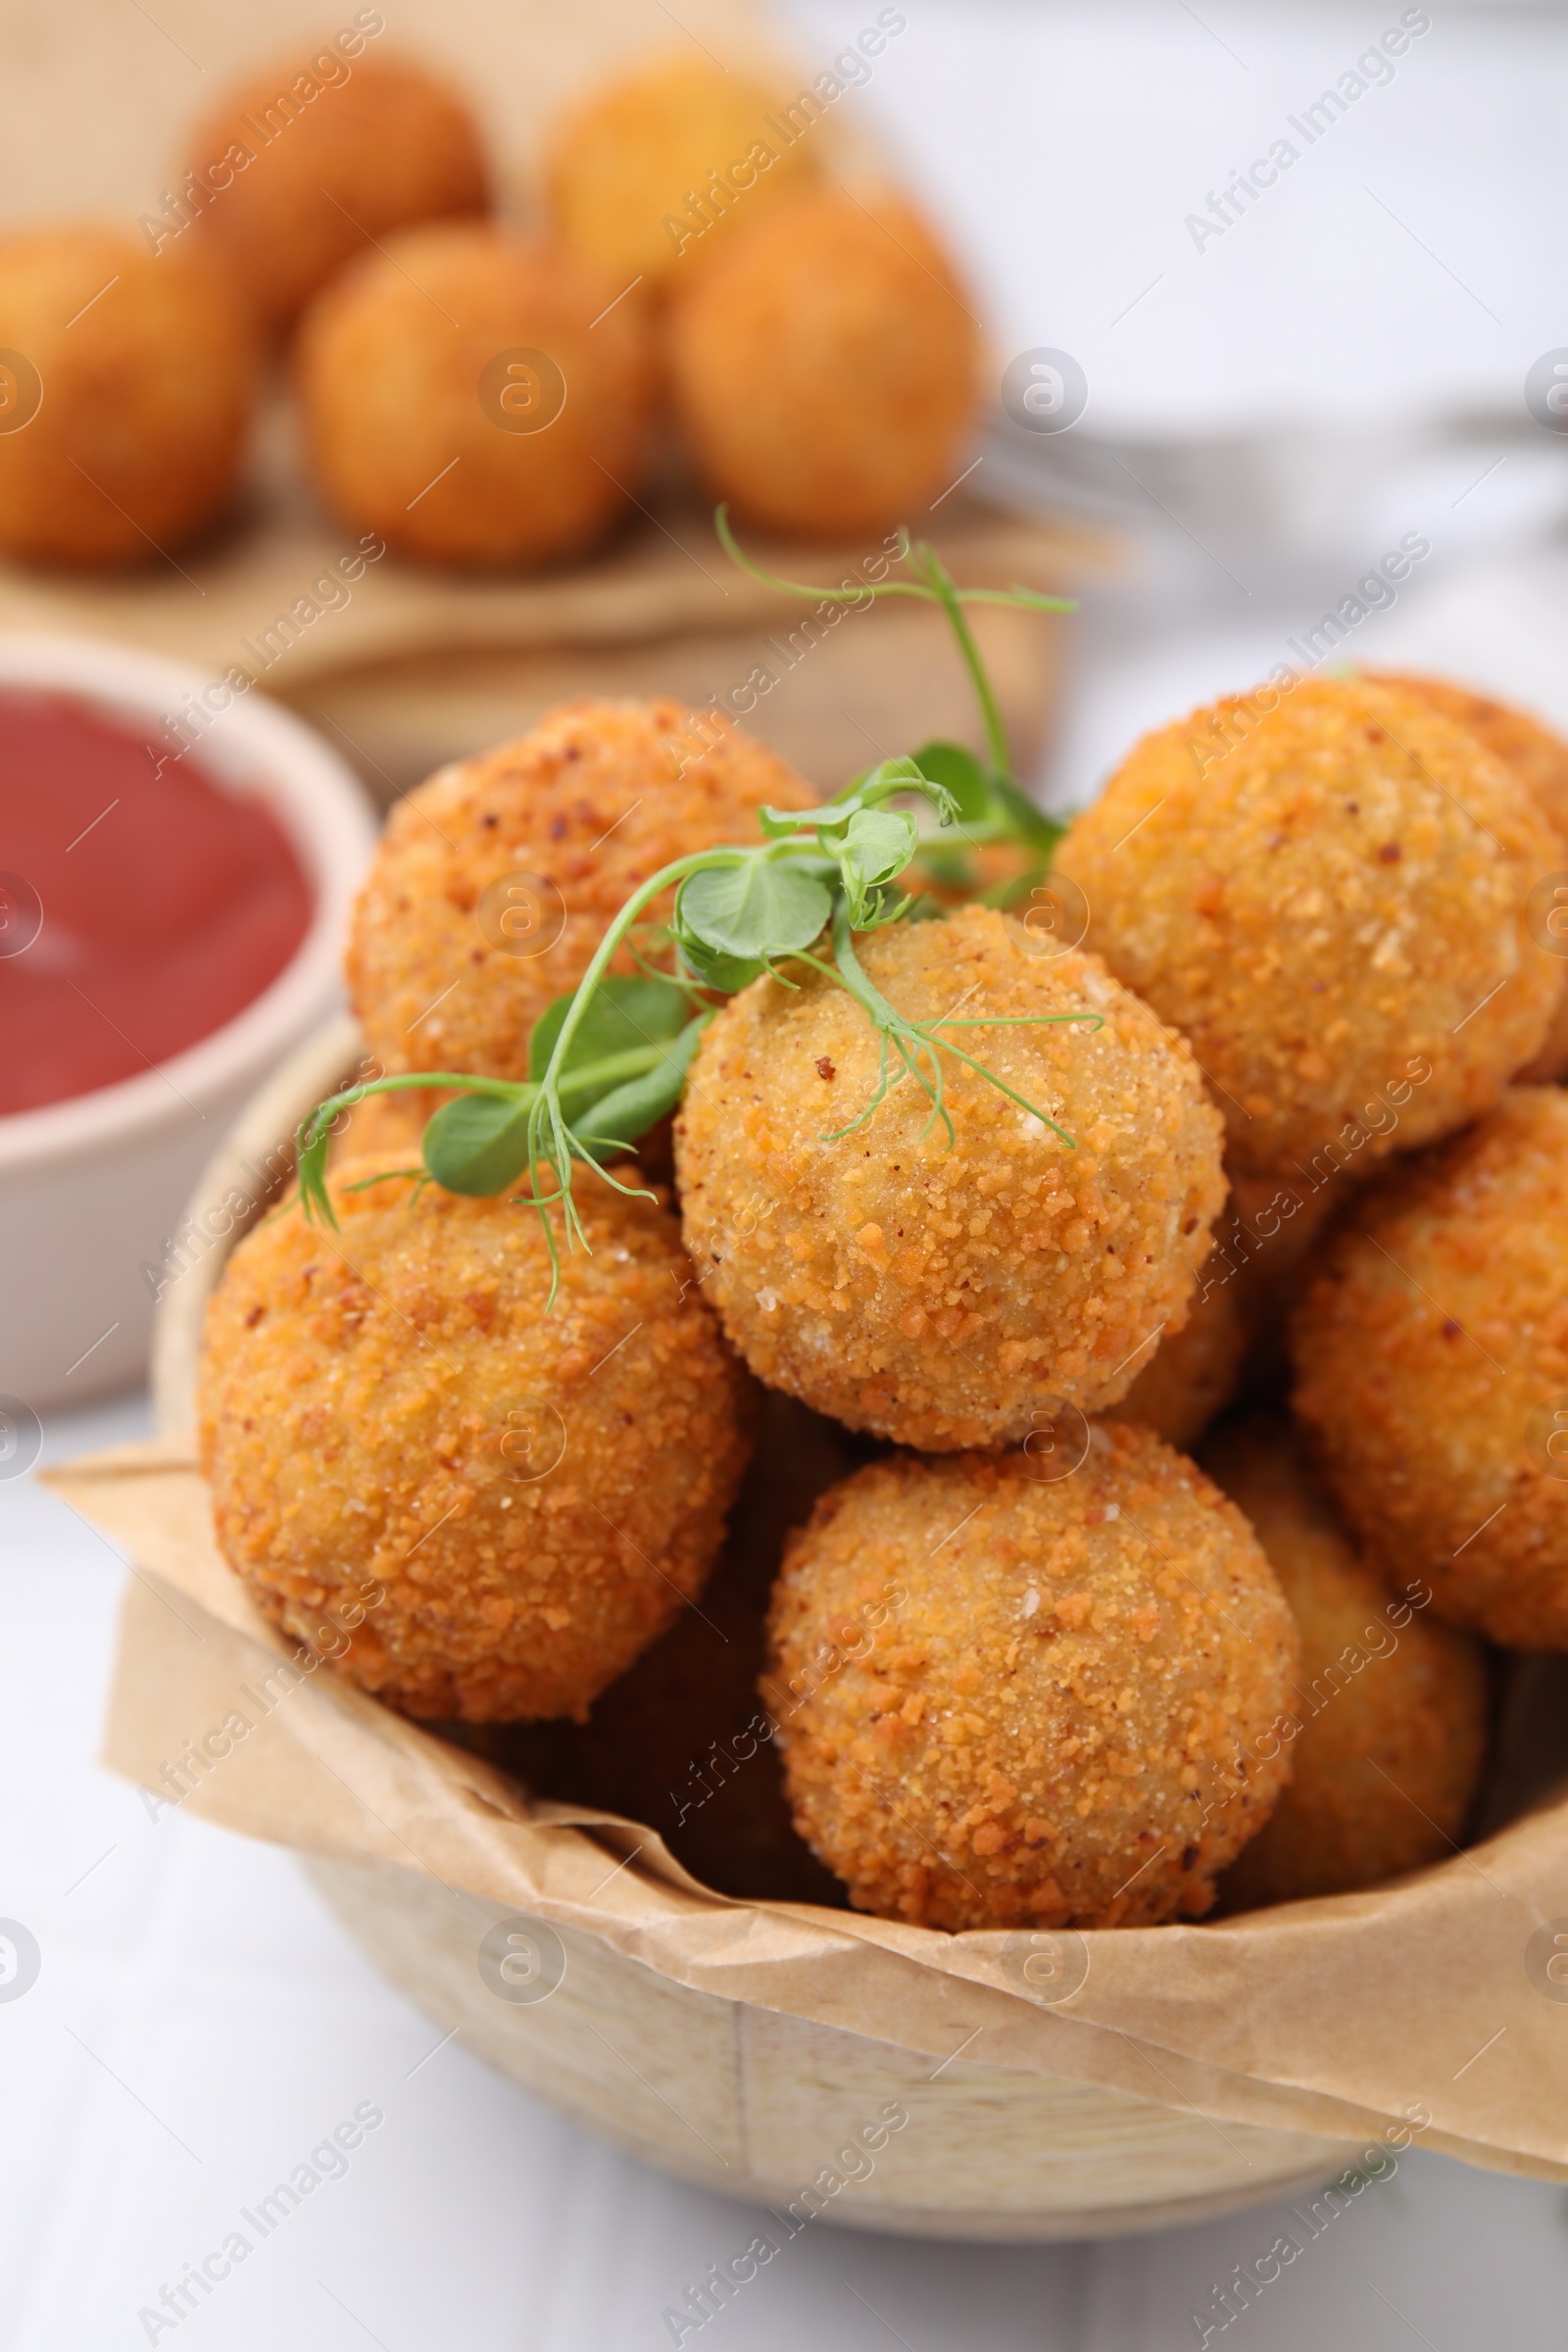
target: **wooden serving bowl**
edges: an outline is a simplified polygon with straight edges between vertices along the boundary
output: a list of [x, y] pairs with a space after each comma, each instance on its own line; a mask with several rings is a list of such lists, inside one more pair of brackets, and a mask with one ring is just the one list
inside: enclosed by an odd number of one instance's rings
[[[692, 1988], [588, 1932], [541, 1928], [540, 1940], [565, 1967], [548, 1997], [496, 1997], [474, 1959], [489, 1931], [516, 1924], [502, 1904], [391, 1865], [357, 1866], [312, 1854], [304, 1862], [312, 1883], [368, 1954], [445, 2031], [456, 2030], [496, 2067], [581, 2124], [694, 2183], [774, 2208], [774, 2238], [816, 2219], [905, 2234], [1028, 2242], [1138, 2231], [1203, 2221], [1303, 2188], [1344, 2166], [1357, 2150], [1345, 2141], [1227, 2120], [1223, 2128], [1180, 2099], [1164, 2105], [1100, 2085], [954, 2058], [936, 2063], [900, 2044], [760, 2004]], [[251, 1170], [285, 1167], [287, 1141], [301, 1116], [356, 1068], [363, 1047], [354, 1023], [343, 1017], [315, 1035], [254, 1099], [203, 1178], [189, 1208], [194, 1233]], [[161, 1300], [155, 1351], [155, 1396], [162, 1435], [174, 1439], [190, 1430], [203, 1310], [234, 1235], [200, 1248]], [[614, 1867], [613, 1851], [565, 1825], [555, 1831]], [[860, 2147], [884, 2133], [868, 2168]]]

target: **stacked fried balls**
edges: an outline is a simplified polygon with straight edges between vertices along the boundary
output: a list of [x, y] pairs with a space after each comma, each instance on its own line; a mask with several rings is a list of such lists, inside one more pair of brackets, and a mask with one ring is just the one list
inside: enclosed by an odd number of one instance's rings
[[658, 56], [576, 97], [549, 125], [527, 224], [496, 217], [498, 174], [471, 100], [417, 59], [382, 49], [383, 17], [364, 9], [318, 51], [283, 57], [226, 92], [192, 131], [177, 179], [135, 231], [56, 223], [0, 238], [0, 551], [32, 564], [96, 568], [168, 560], [238, 510], [253, 416], [272, 360], [282, 362], [298, 414], [298, 444], [318, 500], [345, 526], [411, 560], [454, 571], [523, 571], [588, 555], [641, 511], [649, 482], [684, 472], [689, 490], [730, 500], [745, 520], [800, 539], [888, 532], [963, 475], [982, 384], [979, 331], [956, 267], [909, 200], [879, 184], [849, 185], [819, 87], [798, 92], [700, 56]]
[[[1059, 853], [1091, 910], [1087, 946], [1061, 952], [993, 906], [956, 903], [859, 934], [859, 975], [944, 1060], [945, 1094], [888, 1075], [860, 1002], [835, 981], [828, 941], [712, 1002], [669, 1138], [579, 1180], [586, 1250], [552, 1251], [537, 1175], [485, 1198], [458, 1197], [414, 1165], [419, 1138], [352, 1119], [330, 1181], [335, 1228], [288, 1198], [239, 1243], [210, 1310], [202, 1386], [204, 1452], [220, 1544], [264, 1612], [306, 1644], [354, 1616], [336, 1670], [562, 1796], [638, 1814], [711, 1884], [737, 1894], [850, 1902], [935, 1931], [1138, 1927], [1365, 1892], [1452, 1858], [1475, 1816], [1503, 1649], [1568, 1649], [1568, 1093], [1526, 1078], [1558, 1018], [1567, 963], [1531, 911], [1568, 862], [1546, 791], [1516, 754], [1544, 734], [1428, 681], [1342, 678], [1218, 704], [1139, 744]], [[516, 1080], [550, 1003], [577, 984], [615, 910], [674, 856], [760, 839], [761, 810], [808, 808], [810, 789], [735, 730], [658, 702], [568, 705], [518, 741], [440, 772], [393, 819], [358, 908], [349, 979], [378, 1068]]]

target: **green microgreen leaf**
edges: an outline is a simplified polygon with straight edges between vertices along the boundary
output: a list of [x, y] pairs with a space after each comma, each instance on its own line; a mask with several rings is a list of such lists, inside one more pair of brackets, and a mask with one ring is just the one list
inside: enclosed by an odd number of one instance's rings
[[989, 776], [990, 786], [1017, 837], [1030, 846], [1051, 855], [1066, 830], [1065, 824], [1042, 811], [1011, 777], [994, 769]]
[[326, 1180], [331, 1132], [338, 1118], [369, 1097], [405, 1090], [455, 1088], [509, 1096], [514, 1089], [507, 1082], [445, 1072], [409, 1072], [359, 1082], [322, 1102], [296, 1130], [296, 1165], [302, 1212], [307, 1223], [318, 1222], [335, 1229], [338, 1223]]
[[974, 754], [957, 745], [937, 740], [924, 745], [912, 755], [912, 762], [926, 779], [945, 788], [955, 803], [957, 821], [967, 825], [983, 823], [993, 815], [993, 805], [987, 770]]
[[918, 830], [912, 818], [901, 812], [861, 808], [850, 819], [839, 854], [839, 862], [853, 920], [858, 925], [876, 909], [878, 886], [894, 879], [908, 865], [918, 846]]
[[676, 901], [675, 927], [681, 942], [717, 955], [741, 958], [769, 958], [810, 946], [831, 919], [832, 900], [823, 882], [797, 863], [755, 856], [742, 861], [706, 868], [687, 877]]
[[[320, 1125], [318, 1112], [317, 1119], [300, 1128], [296, 1151], [297, 1173], [302, 1209], [307, 1222], [318, 1220], [334, 1227], [337, 1221], [326, 1186], [329, 1136], [325, 1126]], [[307, 1139], [308, 1128], [316, 1130]]]
[[682, 938], [678, 942], [681, 957], [705, 986], [728, 995], [736, 994], [761, 976], [768, 966], [760, 957], [744, 958], [720, 955], [710, 950], [694, 939]]
[[[661, 1043], [677, 1035], [691, 1013], [684, 992], [671, 981], [659, 977], [611, 977], [602, 981], [577, 1025], [563, 1066], [566, 1070], [652, 1043]], [[576, 992], [554, 999], [536, 1023], [529, 1040], [529, 1077], [537, 1083], [543, 1078]]]
[[879, 808], [888, 800], [917, 792], [934, 805], [941, 824], [945, 826], [955, 821], [956, 808], [942, 782], [926, 777], [911, 758], [902, 757], [881, 761], [877, 766], [852, 781], [838, 798], [821, 806], [812, 815], [820, 837], [829, 845], [858, 812]]
[[626, 1081], [597, 1101], [585, 1125], [592, 1127], [585, 1140], [603, 1146], [615, 1143], [629, 1146], [678, 1105], [693, 1054], [712, 1015], [706, 1012], [689, 1022], [656, 1066], [642, 1077]]
[[987, 765], [962, 747], [934, 741], [922, 747], [913, 757], [923, 773], [946, 788], [957, 806], [959, 821], [966, 827], [993, 827], [1034, 849], [1051, 854], [1066, 827], [1038, 808], [1012, 776], [1001, 768]]
[[430, 1175], [448, 1191], [466, 1197], [490, 1197], [508, 1188], [528, 1163], [528, 1120], [534, 1089], [519, 1088], [514, 1100], [475, 1094], [463, 1095], [439, 1108], [427, 1124], [423, 1138], [424, 1164]]
[[766, 840], [792, 839], [805, 835], [813, 836], [822, 811], [818, 807], [807, 809], [777, 809], [764, 806], [758, 808], [759, 825]]
[[[1036, 809], [1013, 775], [1002, 713], [962, 608], [971, 603], [1054, 612], [1071, 606], [1031, 590], [958, 589], [932, 545], [900, 532], [892, 561], [906, 575], [822, 589], [774, 578], [742, 554], [720, 507], [715, 519], [720, 540], [741, 567], [779, 592], [831, 605], [863, 606], [882, 596], [907, 596], [943, 607], [977, 696], [990, 760], [948, 743], [928, 743], [917, 756], [885, 759], [817, 809], [760, 811], [761, 841], [691, 852], [641, 880], [606, 929], [575, 991], [549, 1006], [533, 1030], [526, 1082], [428, 1071], [365, 1082], [323, 1102], [298, 1132], [299, 1177], [305, 1214], [335, 1222], [325, 1175], [331, 1122], [368, 1094], [419, 1085], [458, 1093], [424, 1129], [424, 1172], [453, 1192], [486, 1196], [504, 1192], [526, 1170], [529, 1189], [511, 1196], [540, 1214], [556, 1293], [560, 1254], [553, 1212], [571, 1251], [588, 1245], [572, 1191], [574, 1164], [585, 1164], [616, 1192], [632, 1194], [595, 1154], [621, 1151], [675, 1105], [711, 1008], [703, 991], [732, 993], [767, 972], [778, 985], [797, 986], [786, 966], [805, 964], [853, 993], [879, 1037], [879, 1077], [870, 1102], [841, 1135], [862, 1127], [892, 1088], [913, 1079], [954, 1141], [944, 1098], [944, 1058], [960, 1061], [1052, 1128], [1053, 1121], [941, 1031], [953, 1028], [1081, 1016], [1007, 1016], [1007, 1021], [907, 1021], [872, 985], [855, 954], [853, 936], [926, 912], [924, 897], [899, 897], [890, 887], [917, 857], [935, 871], [973, 874], [954, 861], [961, 853], [925, 836], [906, 806], [916, 795], [932, 807], [942, 828], [958, 825], [965, 849], [1000, 839], [1028, 844], [1042, 861], [1008, 898], [1043, 874], [1062, 826]], [[654, 935], [661, 954], [673, 950], [674, 972], [657, 971], [632, 939], [633, 926], [670, 887], [678, 888], [673, 924]], [[640, 977], [610, 977], [611, 962], [629, 950]], [[832, 962], [809, 952], [830, 927]]]

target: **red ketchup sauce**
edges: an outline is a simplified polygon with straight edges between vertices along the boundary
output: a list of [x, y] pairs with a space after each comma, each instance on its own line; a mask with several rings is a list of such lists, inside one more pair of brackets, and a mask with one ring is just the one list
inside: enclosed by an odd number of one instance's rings
[[0, 1115], [28, 1110], [129, 1079], [203, 1040], [249, 1005], [287, 965], [305, 935], [313, 913], [310, 885], [284, 831], [261, 799], [223, 790], [192, 752], [176, 759], [152, 737], [64, 693], [0, 686]]

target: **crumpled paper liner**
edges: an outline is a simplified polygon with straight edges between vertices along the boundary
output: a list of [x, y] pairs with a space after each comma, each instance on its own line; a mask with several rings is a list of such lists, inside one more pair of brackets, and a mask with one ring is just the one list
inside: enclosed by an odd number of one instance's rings
[[[106, 1764], [157, 1794], [191, 1743], [210, 1735], [229, 1748], [201, 1773], [185, 1758], [183, 1806], [228, 1828], [349, 1862], [386, 1861], [585, 1933], [679, 1984], [945, 2058], [969, 2034], [969, 2060], [1094, 2083], [1211, 2117], [1334, 2137], [1364, 2137], [1416, 2110], [1431, 2114], [1420, 2143], [1492, 2169], [1568, 2180], [1568, 2002], [1545, 1996], [1526, 1973], [1526, 1944], [1538, 1927], [1568, 1918], [1568, 1797], [1541, 1807], [1445, 1864], [1379, 1891], [1298, 1903], [1214, 1924], [1090, 1934], [1088, 1977], [1067, 2001], [1043, 2007], [1007, 1977], [1018, 1939], [1000, 1933], [948, 1935], [801, 1904], [741, 1903], [702, 1888], [648, 1828], [588, 1808], [531, 1801], [516, 1782], [383, 1707], [319, 1665], [290, 1675], [277, 1662], [294, 1654], [256, 1611], [215, 1545], [205, 1486], [184, 1444], [121, 1446], [45, 1474], [51, 1487], [132, 1558], [105, 1746]], [[637, 1858], [606, 1881], [606, 1849]], [[237, 1737], [220, 1729], [235, 1710], [253, 1727]]]

